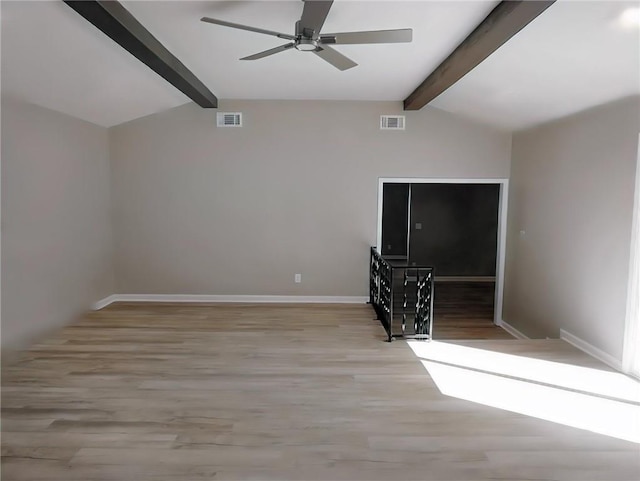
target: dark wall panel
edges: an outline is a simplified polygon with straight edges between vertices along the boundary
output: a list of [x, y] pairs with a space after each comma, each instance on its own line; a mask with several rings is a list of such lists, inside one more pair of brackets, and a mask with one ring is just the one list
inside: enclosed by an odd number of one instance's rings
[[410, 262], [435, 266], [437, 276], [494, 276], [496, 263], [499, 190], [499, 184], [412, 184], [411, 191]]
[[391, 183], [385, 183], [383, 186], [383, 204], [382, 227], [382, 248], [380, 252], [384, 255], [389, 256], [407, 256], [407, 240], [408, 206], [409, 184]]

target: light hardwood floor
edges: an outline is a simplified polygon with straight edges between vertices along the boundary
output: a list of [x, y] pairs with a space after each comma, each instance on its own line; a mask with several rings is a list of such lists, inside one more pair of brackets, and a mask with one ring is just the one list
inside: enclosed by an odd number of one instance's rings
[[494, 324], [494, 306], [495, 282], [435, 282], [434, 309], [434, 339], [439, 340], [468, 339], [514, 339], [509, 333]]
[[[637, 481], [640, 477], [639, 445], [442, 395], [405, 342], [384, 343], [384, 332], [369, 306], [288, 305], [166, 305], [117, 303], [92, 314], [24, 353], [18, 363], [2, 367], [2, 480], [113, 480], [152, 481], [227, 480], [439, 480], [446, 481], [516, 480]], [[475, 340], [459, 344], [591, 366], [604, 367], [561, 341]]]

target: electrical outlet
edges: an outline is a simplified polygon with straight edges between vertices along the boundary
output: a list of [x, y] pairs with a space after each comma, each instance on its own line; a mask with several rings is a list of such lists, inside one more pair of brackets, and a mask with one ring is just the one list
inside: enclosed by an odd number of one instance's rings
[[299, 274], [295, 274], [294, 278], [294, 282], [297, 283], [301, 283], [301, 274], [297, 273]]

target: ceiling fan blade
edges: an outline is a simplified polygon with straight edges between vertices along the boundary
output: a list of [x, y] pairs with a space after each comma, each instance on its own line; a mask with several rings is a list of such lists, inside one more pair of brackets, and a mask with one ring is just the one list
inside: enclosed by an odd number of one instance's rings
[[241, 60], [255, 60], [275, 54], [289, 49], [295, 46], [295, 43], [289, 43], [277, 47], [260, 52], [240, 59]]
[[333, 0], [326, 1], [324, 0], [304, 0], [303, 12], [300, 20], [298, 24], [296, 33], [301, 34], [308, 37], [317, 38], [329, 12], [333, 2]]
[[390, 43], [404, 43], [412, 41], [412, 29], [395, 29], [393, 30], [365, 31], [324, 34], [320, 35], [320, 43], [325, 44], [367, 44]]
[[291, 40], [295, 40], [295, 36], [279, 32], [238, 24], [217, 19], [206, 17], [202, 17], [200, 21], [204, 22], [234, 28], [278, 37], [281, 38]]
[[342, 71], [352, 68], [359, 65], [347, 57], [335, 50], [323, 44], [323, 46], [314, 51], [315, 54], [335, 67]]

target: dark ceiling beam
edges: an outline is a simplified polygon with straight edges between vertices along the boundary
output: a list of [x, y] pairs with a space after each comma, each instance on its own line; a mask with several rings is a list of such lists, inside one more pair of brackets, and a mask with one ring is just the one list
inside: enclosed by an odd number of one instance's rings
[[195, 75], [170, 52], [127, 10], [116, 0], [103, 1], [88, 0], [74, 1], [62, 0], [70, 7], [126, 50], [145, 64], [203, 108], [217, 108], [217, 98]]
[[538, 0], [501, 1], [489, 14], [463, 41], [404, 101], [404, 110], [419, 110], [430, 102], [478, 65], [512, 37], [553, 4], [555, 0], [548, 1]]

